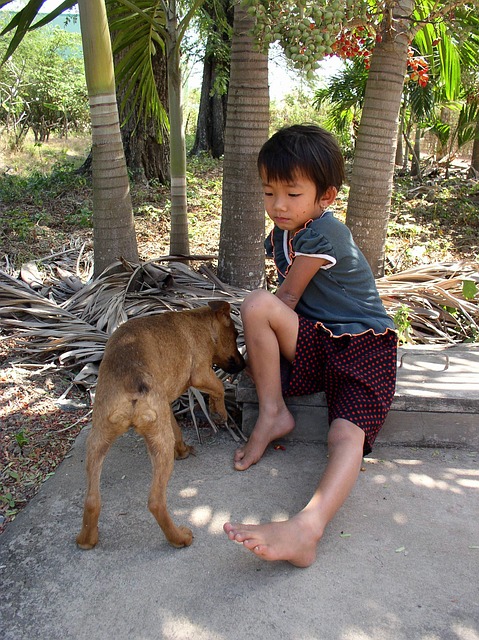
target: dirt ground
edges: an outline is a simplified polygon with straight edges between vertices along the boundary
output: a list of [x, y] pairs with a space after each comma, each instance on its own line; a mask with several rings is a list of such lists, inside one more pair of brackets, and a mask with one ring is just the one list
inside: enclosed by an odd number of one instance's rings
[[0, 533], [37, 492], [42, 483], [53, 473], [58, 465], [68, 454], [75, 439], [82, 427], [88, 423], [90, 409], [88, 396], [78, 388], [73, 388], [68, 396], [69, 402], [62, 405], [57, 402], [69, 387], [69, 376], [55, 367], [15, 363], [15, 354], [18, 348], [18, 339], [14, 337], [1, 337], [0, 342], [0, 442]]

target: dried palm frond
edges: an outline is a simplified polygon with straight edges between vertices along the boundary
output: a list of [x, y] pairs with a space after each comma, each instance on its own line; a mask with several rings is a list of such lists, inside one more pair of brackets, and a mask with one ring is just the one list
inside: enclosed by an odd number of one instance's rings
[[[122, 260], [114, 264], [97, 278], [79, 288], [77, 281], [66, 268], [49, 268], [47, 282], [38, 282], [42, 272], [30, 268], [25, 270], [35, 287], [41, 286], [42, 294], [18, 280], [0, 271], [0, 330], [19, 333], [25, 338], [23, 359], [40, 359], [47, 362], [56, 362], [75, 371], [74, 383], [83, 385], [93, 391], [96, 383], [97, 370], [109, 335], [128, 318], [199, 307], [217, 299], [227, 300], [232, 308], [232, 316], [239, 333], [240, 346], [244, 345], [239, 307], [247, 291], [221, 282], [204, 263], [197, 271], [170, 257], [137, 265]], [[479, 299], [477, 293], [469, 300], [464, 295], [464, 282], [479, 283], [479, 264], [470, 262], [460, 262], [419, 267], [377, 280], [378, 290], [389, 315], [395, 319], [403, 340], [414, 344], [444, 344], [477, 340], [479, 333]], [[193, 406], [199, 406], [209, 421], [206, 405], [197, 390], [191, 390], [176, 402], [174, 409], [178, 413], [189, 412], [196, 424]], [[225, 385], [227, 403], [234, 408], [234, 380], [223, 372], [217, 371]]]
[[[479, 282], [479, 264], [465, 261], [454, 263], [441, 263], [418, 267], [379, 279], [377, 283], [380, 295], [387, 311], [397, 322], [400, 333], [405, 341], [416, 344], [471, 342], [479, 339], [479, 297], [477, 293]], [[476, 292], [472, 299], [466, 299], [464, 292], [464, 283], [474, 283]], [[401, 316], [404, 326], [400, 326], [399, 316]]]
[[59, 357], [64, 361], [68, 358], [64, 355], [75, 352], [74, 364], [100, 360], [108, 337], [106, 333], [66, 310], [49, 298], [44, 297], [28, 287], [21, 281], [0, 272], [0, 327], [14, 329], [26, 339], [22, 345], [24, 353], [31, 357], [35, 356], [50, 361]]

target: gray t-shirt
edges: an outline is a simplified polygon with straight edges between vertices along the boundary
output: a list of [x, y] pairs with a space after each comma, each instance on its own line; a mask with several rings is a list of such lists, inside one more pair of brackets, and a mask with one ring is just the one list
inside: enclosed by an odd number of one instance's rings
[[371, 329], [376, 333], [383, 333], [388, 329], [394, 329], [394, 322], [387, 314], [378, 293], [373, 274], [365, 258], [355, 243], [347, 226], [333, 216], [332, 211], [327, 211], [320, 218], [310, 221], [289, 240], [287, 232], [275, 227], [265, 241], [266, 254], [274, 259], [281, 285], [296, 255], [304, 255], [328, 260], [327, 264], [320, 268], [307, 286], [295, 309], [298, 314], [320, 324], [335, 336], [359, 334]]

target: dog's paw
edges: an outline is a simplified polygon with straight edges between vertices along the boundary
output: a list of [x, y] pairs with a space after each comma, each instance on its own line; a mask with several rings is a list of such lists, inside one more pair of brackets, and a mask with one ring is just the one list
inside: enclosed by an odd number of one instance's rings
[[174, 539], [170, 539], [169, 541], [171, 545], [177, 548], [181, 548], [183, 547], [190, 546], [193, 540], [193, 535], [192, 531], [188, 528], [184, 526], [178, 526], [177, 529], [177, 535], [175, 535]]
[[193, 446], [187, 445], [183, 442], [181, 443], [175, 443], [175, 459], [179, 459], [179, 460], [187, 458], [190, 454], [193, 455], [197, 455]]
[[223, 425], [227, 423], [227, 413], [223, 397], [215, 397], [210, 395], [209, 402], [209, 414], [211, 419], [218, 425]]
[[99, 536], [98, 535], [98, 531], [97, 529], [94, 531], [80, 532], [76, 538], [77, 545], [80, 549], [85, 550], [89, 550], [93, 549], [96, 545], [98, 541]]
[[217, 425], [222, 426], [226, 425], [227, 421], [227, 415], [219, 412], [210, 412], [210, 416], [211, 418]]

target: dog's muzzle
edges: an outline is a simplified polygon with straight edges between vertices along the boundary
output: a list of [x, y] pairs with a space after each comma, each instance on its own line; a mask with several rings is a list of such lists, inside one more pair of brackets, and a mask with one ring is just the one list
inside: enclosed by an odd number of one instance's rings
[[227, 366], [224, 370], [228, 373], [237, 373], [241, 371], [245, 368], [245, 363], [244, 359], [241, 355], [236, 358], [233, 357], [229, 358]]

